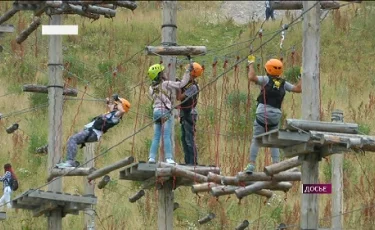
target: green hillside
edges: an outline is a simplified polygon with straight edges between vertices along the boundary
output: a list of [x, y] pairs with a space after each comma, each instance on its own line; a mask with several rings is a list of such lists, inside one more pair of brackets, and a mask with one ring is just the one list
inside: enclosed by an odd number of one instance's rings
[[[101, 100], [116, 92], [130, 101], [132, 108], [119, 126], [109, 131], [96, 146], [96, 155], [102, 154], [95, 160], [95, 167], [100, 168], [129, 156], [134, 156], [137, 162], [147, 159], [153, 133], [152, 126], [144, 127], [152, 122], [151, 103], [147, 97], [147, 92], [150, 82], [146, 74], [149, 65], [160, 62], [160, 57], [147, 55], [143, 52], [146, 45], [159, 45], [161, 41], [161, 14], [160, 3], [142, 0], [135, 11], [117, 9], [117, 16], [112, 19], [101, 18], [94, 22], [76, 15], [63, 16], [64, 24], [79, 24], [79, 36], [64, 36], [63, 44], [64, 66], [63, 76], [65, 85], [79, 89], [78, 98], [64, 100], [63, 127], [63, 153], [65, 157], [66, 142], [70, 135], [82, 129], [92, 118], [105, 111], [105, 103]], [[199, 82], [202, 89], [198, 106], [199, 116], [197, 127], [197, 139], [200, 164], [220, 166], [224, 175], [235, 175], [245, 167], [248, 157], [258, 88], [247, 80], [246, 61], [233, 68], [236, 61], [246, 58], [252, 45], [257, 61], [258, 74], [264, 74], [262, 65], [269, 57], [284, 58], [287, 78], [295, 83], [293, 72], [302, 62], [302, 23], [298, 22], [290, 26], [286, 33], [282, 51], [280, 45], [281, 34], [277, 34], [283, 24], [288, 24], [295, 19], [288, 13], [282, 20], [266, 22], [263, 26], [263, 37], [257, 35], [262, 22], [255, 22], [240, 26], [234, 24], [232, 20], [222, 16], [219, 10], [220, 2], [200, 2], [178, 1], [177, 38], [178, 45], [205, 45], [209, 52], [205, 55], [192, 58], [204, 65], [205, 71]], [[16, 26], [16, 33], [2, 35], [0, 43], [3, 47], [0, 57], [0, 112], [4, 115], [0, 123], [2, 128], [0, 164], [11, 162], [20, 181], [20, 188], [12, 194], [13, 198], [31, 188], [36, 188], [46, 183], [47, 155], [34, 153], [36, 148], [47, 144], [48, 133], [47, 94], [25, 93], [21, 90], [24, 84], [48, 84], [48, 36], [42, 36], [40, 28], [19, 46], [14, 38], [31, 23], [32, 13], [18, 13], [7, 22]], [[343, 109], [345, 121], [359, 124], [363, 133], [375, 135], [375, 84], [373, 58], [375, 47], [375, 3], [364, 0], [361, 4], [351, 4], [331, 12], [321, 23], [320, 85], [321, 89], [321, 119], [329, 122], [332, 109]], [[178, 187], [175, 192], [175, 201], [181, 205], [174, 213], [174, 229], [232, 229], [246, 218], [251, 224], [251, 229], [274, 229], [282, 222], [299, 227], [301, 184], [296, 182], [288, 193], [279, 192], [267, 203], [264, 197], [253, 195], [244, 198], [239, 202], [235, 195], [221, 197], [217, 199], [206, 193], [194, 195], [189, 187]], [[95, 189], [98, 200], [96, 207], [96, 229], [157, 229], [157, 216], [158, 206], [156, 190], [147, 190], [145, 197], [132, 204], [127, 199], [138, 190], [140, 183], [118, 180], [118, 170], [109, 174], [112, 180], [103, 190]], [[345, 229], [373, 229], [375, 222], [374, 155], [353, 153], [345, 154], [344, 171], [344, 214]], [[46, 229], [47, 217], [33, 218], [31, 212], [11, 209], [6, 214], [10, 217], [0, 223], [0, 229]], [[301, 118], [301, 95], [288, 94], [283, 105], [283, 118]], [[321, 195], [320, 200], [320, 227], [330, 227], [331, 203], [329, 195]], [[83, 194], [83, 177], [64, 177], [63, 192], [74, 194]], [[67, 215], [63, 220], [63, 229], [83, 229], [83, 212], [78, 215]], [[320, 162], [320, 183], [329, 183], [331, 179], [330, 162], [328, 157]], [[176, 161], [182, 163], [184, 158], [180, 141], [180, 125], [175, 120], [175, 151]], [[271, 163], [269, 151], [260, 150], [257, 167], [261, 172], [264, 166]], [[205, 225], [199, 225], [198, 220], [210, 212], [216, 213], [216, 218]], [[178, 78], [187, 62], [186, 57], [178, 57]], [[20, 126], [16, 132], [8, 135], [4, 129], [17, 122]], [[11, 6], [11, 2], [1, 2], [0, 12], [4, 12]], [[83, 150], [79, 150], [77, 161], [83, 162]], [[259, 46], [274, 35], [276, 37], [263, 46]], [[43, 24], [48, 24], [48, 17], [44, 15]]]

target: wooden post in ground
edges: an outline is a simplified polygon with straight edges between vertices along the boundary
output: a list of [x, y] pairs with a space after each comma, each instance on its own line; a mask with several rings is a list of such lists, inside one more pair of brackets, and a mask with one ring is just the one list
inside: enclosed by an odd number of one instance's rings
[[[304, 11], [310, 10], [304, 15], [303, 24], [303, 40], [302, 65], [303, 69], [302, 78], [302, 119], [308, 120], [319, 121], [320, 119], [320, 108], [319, 67], [320, 60], [319, 56], [320, 50], [320, 5], [318, 1], [303, 1], [303, 7]], [[301, 229], [318, 229], [318, 219], [319, 213], [318, 194], [302, 194], [301, 205]], [[317, 154], [312, 153], [305, 156], [302, 163], [302, 184], [317, 184], [319, 181], [319, 158]]]
[[[48, 170], [49, 172], [62, 157], [62, 121], [63, 99], [63, 86], [62, 71], [63, 64], [62, 41], [62, 35], [50, 35], [49, 47], [48, 51], [49, 59], [48, 65], [49, 73], [49, 77], [48, 98], [49, 104], [48, 106], [49, 122], [48, 151]], [[57, 209], [52, 211], [48, 217], [48, 230], [62, 230], [62, 210]], [[48, 190], [55, 192], [62, 192], [62, 177], [59, 177], [49, 184], [48, 185]], [[62, 15], [52, 15], [50, 19], [50, 25], [62, 25]]]
[[[331, 194], [332, 200], [332, 229], [334, 230], [343, 229], [343, 220], [342, 216], [343, 210], [343, 166], [344, 154], [334, 154], [331, 156], [332, 162], [331, 166], [332, 178], [332, 196]], [[333, 110], [331, 118], [332, 122], [343, 122], [343, 111], [339, 110]]]
[[[158, 197], [159, 204], [158, 215], [158, 230], [173, 230], [173, 214], [174, 196], [172, 180], [171, 182], [170, 180], [163, 183], [163, 188], [157, 192], [159, 192]], [[177, 46], [177, 1], [163, 1], [162, 16], [162, 40], [161, 44], [164, 46]], [[162, 56], [163, 65], [165, 66], [165, 70], [169, 78], [169, 80], [174, 81], [176, 80], [176, 63], [177, 59], [176, 56]], [[174, 148], [174, 118], [171, 133], [172, 149], [173, 158], [175, 159]], [[163, 151], [163, 157], [165, 157], [164, 148], [159, 155], [159, 161], [164, 161], [164, 158], [161, 157]], [[174, 104], [176, 96], [175, 92], [173, 91], [171, 100], [172, 104]], [[174, 117], [176, 110], [173, 110], [172, 113], [173, 117]]]
[[[84, 162], [88, 162], [85, 167], [87, 167], [91, 168], [95, 167], [95, 162], [96, 161], [92, 160], [95, 156], [95, 143], [86, 143], [86, 146], [84, 150]], [[93, 209], [92, 208], [84, 211], [84, 229], [90, 230], [94, 230], [95, 228], [95, 213]], [[95, 185], [93, 180], [89, 182], [87, 178], [83, 176], [84, 190], [84, 194], [87, 195], [94, 195]]]

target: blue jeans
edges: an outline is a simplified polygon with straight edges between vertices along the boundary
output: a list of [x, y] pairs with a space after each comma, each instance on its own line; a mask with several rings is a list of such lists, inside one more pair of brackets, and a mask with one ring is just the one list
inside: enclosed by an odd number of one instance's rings
[[181, 133], [181, 139], [185, 157], [185, 163], [188, 165], [198, 165], [198, 161], [197, 158], [198, 154], [197, 147], [195, 141], [195, 134], [196, 130], [195, 127], [197, 120], [197, 114], [192, 114], [189, 112], [184, 112], [182, 109], [180, 113]]
[[[153, 158], [156, 159], [157, 154], [161, 137], [164, 145], [164, 157], [165, 159], [169, 158], [173, 159], [172, 149], [171, 136], [173, 118], [169, 112], [168, 114], [168, 110], [164, 109], [154, 109], [153, 113], [154, 127], [154, 134], [149, 154], [149, 158]], [[157, 121], [162, 116], [168, 119], [163, 122], [164, 123], [158, 122], [154, 122]]]

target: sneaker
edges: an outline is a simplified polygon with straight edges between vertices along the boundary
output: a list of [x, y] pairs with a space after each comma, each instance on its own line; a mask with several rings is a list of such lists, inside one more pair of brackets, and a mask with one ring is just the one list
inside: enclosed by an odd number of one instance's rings
[[59, 163], [57, 164], [56, 165], [57, 168], [62, 168], [60, 169], [65, 168], [77, 167], [79, 166], [79, 162], [77, 161], [74, 162], [72, 161], [67, 160], [69, 161]]
[[249, 163], [244, 170], [246, 172], [244, 173], [251, 174], [254, 172], [255, 169], [255, 166], [253, 164]]
[[166, 161], [166, 163], [171, 164], [176, 164], [176, 163], [173, 159], [169, 158], [167, 158]]
[[155, 159], [153, 158], [149, 158], [148, 163], [156, 163]]

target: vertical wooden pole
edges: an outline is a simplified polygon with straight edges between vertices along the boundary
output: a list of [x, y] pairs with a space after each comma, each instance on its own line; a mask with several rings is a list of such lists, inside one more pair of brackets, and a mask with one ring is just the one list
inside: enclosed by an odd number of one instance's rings
[[[95, 143], [86, 143], [86, 146], [84, 150], [84, 162], [88, 162], [85, 166], [91, 168], [95, 166], [94, 161], [95, 160], [89, 161], [95, 157]], [[94, 230], [95, 228], [95, 214], [94, 210], [90, 209], [86, 209], [84, 213], [84, 224], [85, 228], [84, 229], [90, 230]], [[93, 181], [92, 180], [89, 184], [87, 177], [83, 177], [84, 182], [84, 194], [89, 195], [94, 195], [95, 186]]]
[[[161, 28], [162, 32], [162, 39], [161, 46], [176, 46], [177, 44], [177, 1], [163, 1], [162, 20], [162, 24]], [[165, 70], [168, 75], [169, 80], [176, 81], [176, 62], [177, 60], [176, 56], [162, 56], [163, 65], [165, 66]], [[173, 157], [175, 157], [174, 150], [175, 149], [174, 136], [175, 131], [174, 128], [174, 120], [173, 118], [172, 131], [171, 130], [172, 151]], [[173, 91], [171, 100], [174, 106], [176, 97], [175, 91]], [[177, 111], [174, 109], [172, 113], [174, 118], [177, 116]], [[159, 161], [164, 161], [164, 159], [160, 159], [161, 155], [159, 153]]]
[[[315, 4], [315, 7], [306, 13], [303, 20], [303, 55], [302, 92], [302, 119], [308, 120], [319, 121], [320, 119], [320, 98], [319, 75], [319, 62], [320, 40], [320, 31], [319, 27], [320, 11], [320, 4], [316, 4], [318, 1], [303, 1], [303, 8], [305, 12]], [[318, 229], [318, 219], [319, 215], [318, 194], [302, 194], [301, 205], [301, 229]], [[303, 161], [302, 166], [302, 184], [317, 184], [319, 181], [319, 160], [317, 154], [308, 154]]]
[[[63, 89], [62, 68], [63, 64], [62, 43], [62, 35], [50, 35], [49, 47], [48, 51], [49, 59], [48, 67], [49, 71], [49, 77], [48, 98], [49, 104], [48, 108], [49, 120], [48, 153], [48, 170], [50, 170], [58, 163], [62, 156], [62, 120], [63, 98]], [[58, 209], [53, 211], [52, 211], [48, 217], [48, 230], [62, 230], [62, 211]], [[62, 178], [60, 177], [48, 185], [48, 190], [55, 192], [62, 192]], [[50, 19], [50, 25], [62, 25], [62, 15], [52, 15]]]
[[[158, 217], [158, 230], [173, 230], [173, 209], [174, 201], [173, 186], [172, 181], [168, 181], [163, 183], [163, 188], [158, 191], [158, 200], [159, 204]], [[163, 1], [162, 20], [162, 46], [177, 46], [176, 42], [177, 38], [176, 34], [177, 27], [176, 23], [177, 19], [177, 1]], [[170, 80], [175, 81], [176, 67], [176, 56], [163, 56], [162, 60]], [[171, 137], [172, 145], [172, 153], [175, 157], [174, 150], [174, 120], [173, 118], [172, 133]], [[174, 104], [176, 96], [174, 91], [172, 97], [172, 103]], [[164, 161], [164, 158], [160, 158], [162, 154], [159, 154], [159, 161]], [[177, 115], [175, 109], [173, 112], [173, 116]]]
[[[332, 162], [331, 168], [332, 174], [332, 217], [332, 230], [336, 230], [343, 229], [343, 221], [342, 217], [343, 207], [343, 164], [344, 154], [334, 154], [331, 156]], [[343, 122], [343, 111], [339, 110], [332, 111], [332, 116], [331, 118], [332, 122]]]

